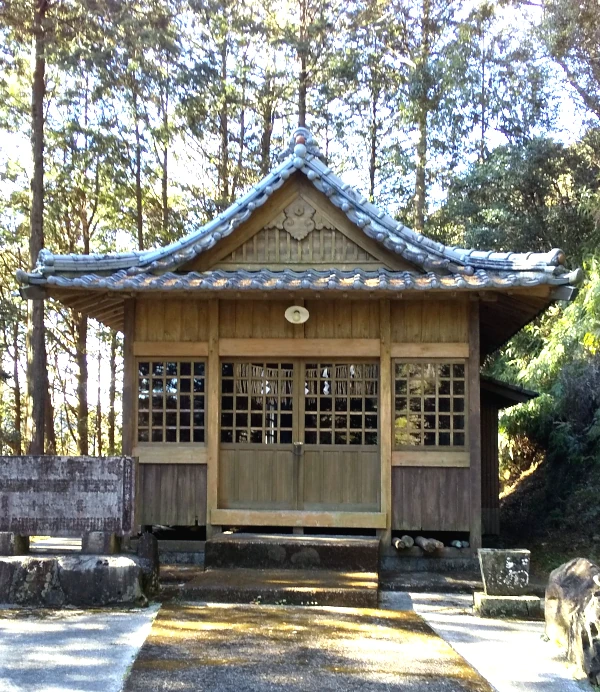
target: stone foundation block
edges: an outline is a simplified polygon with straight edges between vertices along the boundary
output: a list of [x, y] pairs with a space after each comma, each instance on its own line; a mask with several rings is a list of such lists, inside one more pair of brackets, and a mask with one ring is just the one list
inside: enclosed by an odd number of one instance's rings
[[159, 569], [160, 569], [158, 540], [151, 533], [143, 533], [138, 542], [137, 547], [138, 559], [143, 571], [144, 589], [147, 596], [154, 596], [158, 594], [160, 589], [159, 578]]
[[85, 532], [82, 539], [82, 547], [81, 552], [85, 554], [100, 555], [113, 555], [118, 554], [121, 550], [121, 539], [113, 533], [107, 532], [98, 531], [94, 532]]
[[112, 605], [145, 605], [153, 593], [148, 586], [149, 580], [145, 574], [149, 569], [147, 562], [136, 557], [126, 556], [74, 555], [70, 556], [26, 557], [0, 557], [0, 603], [42, 607], [59, 607], [67, 605], [82, 607], [98, 607]]
[[543, 600], [535, 596], [494, 596], [486, 594], [482, 592], [474, 592], [474, 612], [481, 617], [498, 618], [538, 619], [543, 620], [544, 616], [544, 611]]
[[0, 556], [4, 556], [27, 555], [29, 552], [29, 536], [25, 536], [9, 532], [0, 532]]

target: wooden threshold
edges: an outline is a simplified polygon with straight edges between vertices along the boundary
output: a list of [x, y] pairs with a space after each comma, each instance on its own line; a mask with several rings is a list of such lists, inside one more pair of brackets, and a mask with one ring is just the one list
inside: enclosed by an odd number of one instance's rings
[[281, 357], [358, 357], [380, 357], [380, 341], [376, 339], [312, 339], [278, 338], [269, 339], [241, 338], [235, 339], [228, 338], [219, 340], [219, 356], [240, 356], [253, 357], [258, 356]]
[[223, 509], [212, 509], [211, 514], [211, 523], [217, 525], [256, 526], [322, 527], [327, 528], [351, 528], [386, 529], [386, 514], [381, 512], [307, 511], [290, 511]]
[[193, 464], [198, 465], [207, 463], [207, 451], [205, 446], [193, 445], [194, 444], [156, 443], [151, 445], [139, 445], [133, 448], [133, 456], [137, 457], [140, 464]]
[[468, 451], [414, 451], [394, 451], [392, 454], [392, 466], [418, 467], [468, 468], [470, 465], [470, 455]]

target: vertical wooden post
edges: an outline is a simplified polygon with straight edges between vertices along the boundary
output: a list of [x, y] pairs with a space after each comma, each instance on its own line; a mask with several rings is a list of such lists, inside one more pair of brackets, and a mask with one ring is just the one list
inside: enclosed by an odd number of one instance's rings
[[220, 527], [212, 526], [211, 515], [212, 510], [218, 507], [218, 486], [219, 440], [220, 430], [219, 421], [220, 401], [219, 390], [220, 374], [219, 351], [219, 304], [218, 299], [210, 299], [209, 304], [209, 319], [207, 383], [207, 424], [206, 428], [207, 440], [207, 475], [206, 522], [206, 537], [209, 538], [220, 531]]
[[473, 300], [470, 304], [469, 315], [469, 346], [468, 379], [469, 417], [468, 421], [469, 431], [470, 469], [470, 541], [471, 549], [475, 552], [482, 546], [481, 503], [481, 424], [480, 401], [480, 327], [479, 302]]
[[122, 408], [123, 412], [122, 429], [122, 455], [131, 455], [135, 444], [134, 438], [135, 428], [135, 398], [137, 391], [135, 384], [135, 360], [133, 350], [135, 335], [135, 299], [129, 298], [124, 301], [124, 367]]
[[[135, 420], [136, 413], [137, 381], [134, 352], [136, 300], [128, 297], [124, 302], [124, 322], [123, 333], [124, 337], [123, 348], [124, 361], [122, 407], [122, 455], [132, 455], [136, 442], [134, 438], [136, 429]], [[134, 467], [136, 475], [135, 482], [135, 491], [132, 524], [135, 527], [139, 525], [138, 519], [141, 515], [140, 498], [140, 466], [136, 463]]]
[[386, 516], [386, 528], [378, 531], [381, 542], [382, 551], [385, 552], [391, 544], [391, 527], [392, 499], [391, 476], [392, 450], [392, 417], [391, 413], [392, 395], [391, 328], [390, 300], [380, 300], [380, 337], [381, 341], [380, 364], [380, 389], [379, 406], [380, 410], [379, 435], [381, 490], [381, 510]]

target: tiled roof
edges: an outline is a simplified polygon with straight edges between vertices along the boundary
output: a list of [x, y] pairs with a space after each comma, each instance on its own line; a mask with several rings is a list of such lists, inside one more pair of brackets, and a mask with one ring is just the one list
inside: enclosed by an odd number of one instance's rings
[[[544, 253], [500, 253], [446, 246], [413, 231], [370, 202], [360, 193], [337, 177], [322, 161], [316, 143], [308, 130], [299, 127], [281, 163], [245, 195], [208, 223], [180, 240], [158, 249], [117, 254], [57, 255], [42, 249], [36, 269], [30, 273], [19, 271], [16, 278], [23, 284], [74, 286], [102, 287], [106, 290], [130, 289], [132, 284], [139, 290], [161, 286], [163, 291], [176, 281], [194, 288], [198, 282], [217, 290], [225, 282], [238, 282], [242, 287], [252, 282], [288, 288], [298, 281], [307, 281], [312, 288], [322, 284], [325, 289], [342, 284], [351, 288], [369, 288], [377, 283], [380, 289], [395, 284], [394, 291], [409, 288], [459, 288], [574, 284], [581, 279], [581, 271], [568, 272], [564, 265], [564, 253], [557, 249]], [[250, 217], [295, 171], [299, 171], [368, 236], [423, 270], [425, 274], [401, 272], [350, 272], [304, 272], [302, 277], [294, 272], [237, 272], [238, 278], [217, 272], [179, 276], [173, 273], [196, 256], [212, 247]]]
[[477, 270], [472, 275], [450, 274], [441, 275], [434, 272], [419, 274], [406, 271], [374, 270], [313, 270], [295, 271], [290, 269], [275, 271], [265, 269], [257, 271], [217, 269], [200, 273], [192, 272], [181, 274], [170, 272], [158, 275], [149, 273], [131, 274], [123, 269], [109, 276], [90, 274], [74, 277], [68, 277], [56, 275], [32, 278], [29, 283], [46, 285], [50, 287], [93, 290], [114, 292], [129, 291], [277, 291], [318, 291], [327, 290], [350, 291], [366, 291], [449, 290], [527, 287], [543, 284], [558, 286], [566, 283], [572, 275], [555, 276], [549, 273], [529, 272], [496, 272]]

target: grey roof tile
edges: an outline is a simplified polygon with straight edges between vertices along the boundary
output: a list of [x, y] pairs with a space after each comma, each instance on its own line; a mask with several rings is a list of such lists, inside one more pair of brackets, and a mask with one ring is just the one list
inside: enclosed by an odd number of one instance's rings
[[[404, 273], [381, 272], [379, 282], [383, 285], [403, 286], [389, 290], [404, 290], [409, 287], [416, 288], [476, 287], [575, 283], [581, 279], [581, 272], [568, 272], [564, 266], [564, 253], [557, 249], [544, 253], [493, 252], [446, 246], [411, 230], [369, 201], [358, 191], [345, 183], [324, 164], [317, 144], [308, 129], [298, 128], [283, 160], [260, 182], [223, 212], [199, 229], [164, 247], [146, 251], [109, 254], [75, 255], [57, 255], [42, 249], [34, 273], [19, 271], [17, 277], [21, 283], [99, 287], [102, 275], [107, 278], [106, 289], [111, 290], [130, 289], [130, 284], [156, 287], [162, 282], [167, 291], [174, 271], [230, 234], [259, 207], [296, 171], [301, 171], [318, 191], [322, 192], [370, 237], [383, 244], [386, 248], [428, 272], [424, 275]], [[255, 273], [254, 278], [267, 286], [294, 283], [293, 272], [281, 272], [270, 278], [264, 271]], [[316, 286], [324, 282], [328, 288], [348, 285], [349, 277], [333, 270], [328, 281], [314, 273], [307, 280]], [[211, 276], [187, 274], [187, 278], [178, 277], [177, 281], [187, 281], [190, 287], [198, 281], [217, 290], [223, 283], [213, 279], [217, 272], [212, 272]], [[367, 288], [374, 281], [373, 277], [358, 279], [358, 287]], [[240, 279], [241, 284], [254, 280], [249, 276]], [[222, 281], [233, 281], [231, 277], [222, 276]]]

